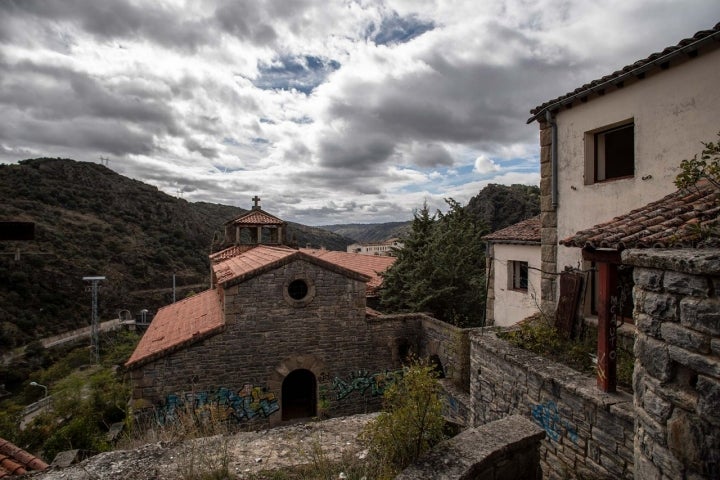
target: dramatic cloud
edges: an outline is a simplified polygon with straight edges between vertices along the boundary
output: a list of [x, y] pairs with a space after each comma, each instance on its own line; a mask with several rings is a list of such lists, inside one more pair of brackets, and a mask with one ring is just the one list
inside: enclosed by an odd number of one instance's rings
[[412, 2], [396, 0], [322, 2], [317, 0], [169, 0], [161, 2], [142, 0], [5, 0], [0, 3], [0, 163], [40, 156], [62, 156], [90, 162], [109, 157], [109, 167], [191, 201], [200, 200], [249, 207], [252, 196], [261, 195], [264, 208], [288, 220], [314, 224], [407, 220], [424, 201], [432, 208], [445, 208], [443, 198], [452, 197], [463, 203], [489, 183], [539, 183], [537, 125], [525, 125], [531, 108], [715, 24], [720, 18], [720, 4], [715, 0], [697, 0], [686, 6], [664, 0], [609, 0], [598, 5], [577, 0], [503, 0], [495, 2]]

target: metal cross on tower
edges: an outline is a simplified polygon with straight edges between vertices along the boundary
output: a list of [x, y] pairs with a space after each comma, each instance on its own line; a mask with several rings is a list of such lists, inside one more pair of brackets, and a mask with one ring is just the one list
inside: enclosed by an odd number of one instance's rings
[[259, 204], [260, 200], [261, 200], [259, 196], [255, 195], [252, 199], [254, 203], [254, 209], [258, 209], [260, 208]]
[[91, 334], [91, 347], [95, 362], [99, 364], [99, 326], [97, 308], [97, 301], [98, 285], [99, 281], [105, 280], [105, 276], [85, 276], [82, 280], [91, 282], [92, 296], [92, 311]]

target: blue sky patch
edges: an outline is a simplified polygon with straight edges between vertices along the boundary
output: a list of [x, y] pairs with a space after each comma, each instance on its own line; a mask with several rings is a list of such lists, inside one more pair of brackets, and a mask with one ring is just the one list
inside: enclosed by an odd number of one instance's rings
[[378, 45], [388, 45], [406, 43], [428, 31], [435, 29], [435, 24], [431, 21], [425, 21], [421, 20], [416, 16], [400, 17], [395, 11], [392, 16], [384, 17], [379, 27], [373, 24], [369, 27], [367, 36], [371, 39]]
[[260, 89], [287, 90], [294, 89], [309, 95], [314, 88], [323, 83], [329, 74], [340, 68], [340, 62], [315, 56], [306, 55], [304, 56], [282, 56], [276, 59], [271, 65], [259, 65], [260, 74], [252, 83]]

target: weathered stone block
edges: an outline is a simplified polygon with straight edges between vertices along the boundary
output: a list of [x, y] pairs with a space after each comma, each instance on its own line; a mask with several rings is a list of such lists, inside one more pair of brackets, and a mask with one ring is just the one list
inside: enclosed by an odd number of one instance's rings
[[660, 327], [663, 322], [659, 319], [650, 315], [645, 314], [640, 312], [635, 312], [634, 317], [636, 327], [639, 331], [644, 333], [655, 338], [661, 338]]
[[541, 228], [541, 242], [544, 246], [546, 244], [557, 245], [557, 229], [550, 227]]
[[641, 312], [664, 321], [676, 321], [678, 312], [678, 305], [677, 298], [673, 295], [669, 294], [646, 291], [638, 301]]
[[698, 297], [707, 297], [709, 292], [709, 282], [705, 277], [677, 272], [669, 271], [664, 274], [663, 285], [666, 291], [673, 293]]
[[635, 478], [641, 480], [659, 479], [661, 474], [657, 466], [648, 458], [636, 450], [634, 460]]
[[551, 126], [546, 128], [541, 128], [539, 133], [540, 143], [541, 146], [548, 146], [552, 144], [552, 130]]
[[555, 262], [557, 258], [557, 246], [550, 244], [546, 244], [541, 246], [541, 262]]
[[642, 405], [645, 411], [660, 423], [665, 422], [669, 417], [672, 411], [672, 404], [668, 401], [660, 397], [653, 392], [653, 390], [646, 388], [642, 397]]
[[681, 348], [671, 345], [668, 346], [668, 351], [670, 358], [681, 365], [685, 366], [699, 373], [713, 376], [720, 377], [720, 363], [714, 358], [689, 352]]
[[698, 353], [710, 353], [710, 338], [709, 336], [684, 327], [675, 323], [662, 323], [660, 330], [663, 339], [670, 344]]
[[720, 298], [709, 298], [701, 299], [689, 297], [684, 299], [680, 302], [680, 320], [681, 324], [695, 330], [715, 336], [720, 336]]
[[635, 355], [640, 361], [647, 373], [654, 377], [662, 382], [668, 381], [672, 376], [672, 362], [669, 355], [667, 344], [640, 333], [638, 335], [635, 345]]
[[[668, 432], [668, 448], [676, 460], [678, 460], [685, 466], [690, 466], [692, 470], [701, 471], [703, 459], [702, 456], [704, 441], [704, 435], [698, 418], [693, 415], [689, 415], [681, 409], [677, 409], [667, 424]], [[676, 470], [673, 472], [663, 470], [663, 473], [672, 477], [673, 473], [677, 473], [679, 479], [682, 474], [682, 470]]]
[[633, 280], [636, 287], [640, 287], [645, 290], [656, 291], [660, 291], [662, 288], [662, 282], [665, 271], [659, 269], [645, 268], [635, 268], [633, 272]]
[[705, 420], [716, 426], [720, 426], [720, 382], [716, 379], [703, 375], [699, 375], [696, 386], [696, 390], [698, 394], [697, 409], [698, 414]]
[[541, 164], [544, 163], [550, 163], [551, 161], [551, 147], [548, 145], [544, 145], [546, 146], [541, 146], [540, 151], [540, 160]]

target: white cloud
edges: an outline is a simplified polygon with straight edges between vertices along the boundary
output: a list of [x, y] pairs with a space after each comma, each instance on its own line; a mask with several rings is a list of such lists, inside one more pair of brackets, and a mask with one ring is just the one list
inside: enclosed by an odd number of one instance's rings
[[476, 158], [474, 165], [474, 171], [481, 174], [486, 174], [492, 172], [499, 171], [500, 167], [496, 164], [491, 159], [484, 155], [481, 155]]
[[64, 156], [95, 162], [99, 156], [111, 157], [111, 168], [175, 194], [178, 188], [186, 188], [185, 199], [234, 204], [247, 208], [255, 193], [263, 197], [263, 206], [288, 220], [314, 224], [405, 220], [426, 200], [434, 208], [443, 208], [445, 196], [465, 202], [487, 183], [537, 183], [538, 126], [525, 124], [531, 108], [711, 26], [720, 14], [717, 0], [697, 0], [689, 7], [665, 0], [609, 0], [598, 6], [579, 0], [536, 0], [420, 2], [404, 0], [326, 2], [311, 0], [254, 2], [250, 0], [182, 1], [117, 0], [102, 9], [95, 0], [66, 0], [62, 2], [0, 2], [0, 110], [0, 162], [14, 162], [30, 156]]

